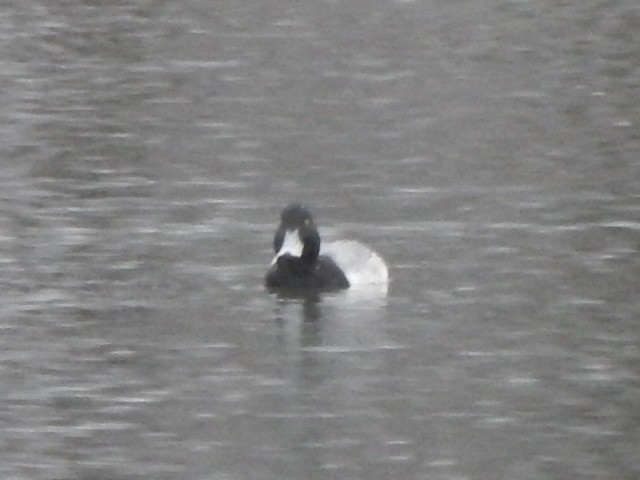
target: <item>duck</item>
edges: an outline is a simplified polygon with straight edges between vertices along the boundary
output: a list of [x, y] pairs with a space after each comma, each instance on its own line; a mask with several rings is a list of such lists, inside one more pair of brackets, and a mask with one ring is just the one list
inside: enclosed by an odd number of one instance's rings
[[369, 284], [382, 285], [386, 286], [388, 282], [388, 269], [382, 257], [365, 245], [353, 240], [342, 240], [323, 244], [315, 221], [307, 206], [293, 202], [283, 209], [280, 216], [280, 223], [277, 228], [273, 240], [274, 257], [265, 276], [265, 285], [268, 290], [336, 291]]

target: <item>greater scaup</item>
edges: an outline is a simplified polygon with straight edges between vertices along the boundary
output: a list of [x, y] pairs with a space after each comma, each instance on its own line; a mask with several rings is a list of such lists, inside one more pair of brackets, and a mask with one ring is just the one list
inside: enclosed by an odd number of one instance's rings
[[281, 212], [281, 221], [274, 236], [273, 245], [275, 256], [265, 278], [265, 286], [271, 290], [285, 289], [290, 290], [315, 290], [330, 291], [368, 284], [387, 285], [388, 273], [386, 265], [380, 256], [364, 245], [354, 241], [337, 241], [322, 246], [317, 227], [309, 210], [304, 206], [292, 203]]

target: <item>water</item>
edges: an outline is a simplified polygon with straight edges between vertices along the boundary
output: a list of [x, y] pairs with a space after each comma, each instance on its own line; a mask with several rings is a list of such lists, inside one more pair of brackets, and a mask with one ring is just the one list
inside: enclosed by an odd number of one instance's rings
[[[635, 1], [566, 3], [472, 1], [232, 2], [82, 1], [5, 1], [0, 17], [1, 214], [0, 219], [0, 476], [4, 479], [446, 479], [634, 479], [640, 476], [639, 382], [640, 108], [640, 10]], [[281, 207], [295, 199], [311, 206], [325, 238], [350, 237], [368, 243], [387, 259], [393, 281], [387, 298], [342, 293], [307, 299], [279, 299], [264, 292], [262, 278], [271, 258], [271, 240]]]

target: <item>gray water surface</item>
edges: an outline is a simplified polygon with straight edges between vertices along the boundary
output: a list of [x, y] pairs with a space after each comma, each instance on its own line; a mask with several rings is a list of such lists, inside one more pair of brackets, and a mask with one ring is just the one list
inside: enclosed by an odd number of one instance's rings
[[[261, 479], [634, 480], [640, 477], [640, 301], [640, 8], [635, 0], [570, 2], [389, 0], [219, 2], [7, 0], [0, 11], [0, 308], [0, 478], [9, 480], [168, 479]], [[304, 299], [276, 298], [261, 287], [280, 209], [293, 199], [311, 206], [325, 239], [354, 238], [370, 245], [388, 260], [392, 280], [388, 297], [345, 292]]]

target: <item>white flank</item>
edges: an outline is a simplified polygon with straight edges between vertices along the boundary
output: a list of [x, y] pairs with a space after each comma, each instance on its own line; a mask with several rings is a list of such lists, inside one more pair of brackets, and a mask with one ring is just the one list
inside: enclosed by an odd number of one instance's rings
[[341, 240], [322, 245], [320, 254], [330, 256], [334, 261], [344, 272], [352, 287], [368, 285], [380, 285], [387, 286], [389, 278], [388, 269], [384, 260], [375, 252], [365, 245], [359, 242], [351, 240]]

